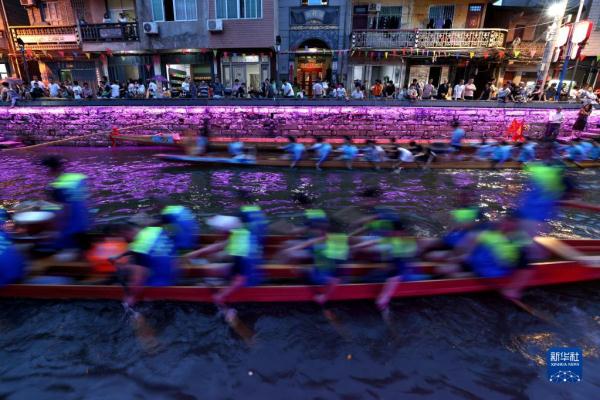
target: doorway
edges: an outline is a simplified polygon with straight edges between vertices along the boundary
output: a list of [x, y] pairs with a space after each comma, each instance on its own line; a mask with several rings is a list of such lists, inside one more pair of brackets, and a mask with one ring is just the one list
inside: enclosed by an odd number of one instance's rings
[[296, 67], [294, 84], [308, 96], [312, 96], [312, 86], [317, 79], [331, 82], [331, 73], [332, 55], [323, 51], [329, 49], [326, 43], [318, 39], [314, 39], [303, 42], [297, 50], [301, 53], [296, 55], [295, 62]]

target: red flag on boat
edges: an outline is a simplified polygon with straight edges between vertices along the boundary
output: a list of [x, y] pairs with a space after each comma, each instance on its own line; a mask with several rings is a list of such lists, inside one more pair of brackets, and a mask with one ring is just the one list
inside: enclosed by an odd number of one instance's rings
[[524, 133], [524, 120], [519, 121], [515, 119], [513, 119], [507, 130], [507, 136], [511, 137], [512, 142], [524, 141], [525, 140]]

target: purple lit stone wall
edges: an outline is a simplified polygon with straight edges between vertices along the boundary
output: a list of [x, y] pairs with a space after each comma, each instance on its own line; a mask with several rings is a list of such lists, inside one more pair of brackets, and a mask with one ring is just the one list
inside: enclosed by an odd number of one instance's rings
[[[551, 109], [522, 108], [438, 107], [325, 106], [268, 106], [264, 105], [200, 106], [91, 106], [78, 106], [18, 107], [12, 109], [0, 108], [0, 138], [24, 140], [28, 143], [37, 143], [98, 132], [97, 136], [68, 143], [74, 145], [109, 145], [107, 135], [113, 126], [121, 128], [143, 125], [123, 132], [130, 134], [155, 134], [159, 132], [180, 131], [186, 128], [208, 127], [210, 135], [228, 137], [274, 137], [286, 135], [336, 137], [344, 135], [361, 138], [438, 139], [447, 138], [451, 131], [450, 124], [455, 117], [460, 120], [467, 133], [467, 138], [479, 138], [484, 135], [491, 138], [504, 137], [507, 127], [513, 119], [525, 119], [533, 132], [542, 132]], [[562, 134], [568, 136], [577, 114], [577, 108], [563, 111], [566, 117]], [[589, 117], [589, 126], [595, 126], [600, 120], [598, 110]]]

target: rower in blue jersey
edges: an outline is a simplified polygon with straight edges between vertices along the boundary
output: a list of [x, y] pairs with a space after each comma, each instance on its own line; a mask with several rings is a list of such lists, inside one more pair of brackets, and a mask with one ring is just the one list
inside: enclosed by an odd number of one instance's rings
[[324, 142], [323, 138], [320, 137], [316, 138], [316, 143], [312, 145], [309, 149], [315, 151], [317, 161], [316, 166], [316, 170], [321, 170], [320, 166], [327, 158], [331, 152], [332, 148], [331, 144]]
[[352, 139], [348, 136], [344, 136], [344, 143], [336, 151], [342, 153], [337, 159], [344, 161], [348, 169], [352, 169], [352, 164], [354, 160], [358, 154], [358, 148], [352, 143]]
[[512, 156], [512, 152], [513, 146], [509, 144], [503, 140], [499, 144], [495, 146], [494, 151], [492, 155], [492, 166], [497, 166], [502, 164], [507, 161], [511, 160]]
[[50, 174], [54, 179], [49, 188], [50, 196], [51, 200], [60, 204], [61, 208], [57, 213], [59, 235], [53, 246], [55, 250], [78, 249], [85, 247], [86, 235], [90, 227], [91, 223], [88, 207], [87, 177], [82, 174], [65, 172], [63, 163], [61, 159], [55, 156], [50, 156], [43, 159], [42, 165], [48, 168]]
[[140, 228], [132, 225], [125, 235], [125, 239], [130, 243], [128, 251], [118, 256], [110, 258], [114, 262], [126, 256], [131, 256], [129, 264], [119, 266], [119, 272], [123, 277], [125, 292], [124, 303], [128, 306], [133, 306], [137, 300], [144, 286], [174, 286], [179, 276], [175, 253], [175, 247], [167, 231], [161, 226], [152, 226]]
[[180, 205], [168, 205], [161, 212], [161, 217], [163, 225], [172, 241], [176, 251], [189, 250], [195, 248], [200, 230], [193, 214], [188, 208]]
[[13, 244], [8, 233], [3, 229], [8, 216], [4, 209], [0, 209], [0, 287], [8, 284], [15, 283], [24, 278], [25, 274], [25, 260]]
[[591, 153], [592, 152], [594, 148], [594, 144], [590, 141], [585, 140], [581, 140], [577, 139], [579, 140], [578, 146], [580, 147], [581, 151], [583, 154], [584, 159], [590, 159]]
[[570, 144], [562, 147], [562, 149], [564, 156], [563, 156], [565, 160], [574, 162], [583, 161], [586, 157], [586, 148], [581, 145], [581, 139], [574, 139]]
[[593, 147], [590, 151], [589, 155], [590, 159], [595, 161], [600, 160], [600, 139], [595, 139], [592, 143]]
[[231, 156], [235, 158], [236, 156], [240, 156], [244, 154], [244, 143], [238, 140], [238, 141], [231, 142], [228, 146], [228, 151]]
[[288, 153], [290, 158], [292, 161], [291, 168], [294, 168], [301, 159], [303, 155], [305, 150], [305, 146], [297, 141], [296, 137], [292, 136], [288, 136], [288, 144], [282, 147], [281, 149]]
[[246, 227], [254, 236], [261, 247], [264, 243], [265, 237], [267, 233], [268, 225], [268, 220], [263, 210], [252, 197], [250, 193], [244, 190], [240, 190], [237, 194], [237, 199], [239, 206], [239, 217]]
[[537, 143], [534, 142], [526, 138], [524, 143], [519, 143], [518, 147], [520, 147], [520, 151], [519, 156], [517, 161], [522, 163], [534, 161], [536, 158], [536, 151]]
[[452, 125], [453, 131], [450, 144], [454, 151], [459, 152], [461, 151], [463, 146], [462, 142], [466, 134], [459, 121], [458, 120], [454, 120], [451, 125]]
[[483, 138], [478, 146], [475, 154], [475, 158], [479, 160], [484, 160], [486, 161], [491, 159], [493, 155], [494, 151], [494, 147], [493, 144], [488, 143], [486, 139], [484, 138]]
[[375, 143], [376, 142], [370, 139], [366, 141], [366, 146], [362, 150], [364, 155], [364, 159], [373, 165], [376, 169], [380, 169], [379, 164], [385, 160], [385, 152], [383, 148]]
[[253, 286], [259, 284], [261, 279], [260, 274], [260, 266], [262, 263], [262, 250], [255, 235], [251, 231], [239, 218], [228, 216], [215, 216], [207, 220], [207, 224], [223, 233], [228, 233], [225, 240], [212, 244], [186, 255], [186, 257], [191, 258], [203, 257], [223, 251], [231, 262], [231, 268], [228, 275], [230, 282], [229, 286], [218, 292], [213, 298], [216, 305], [220, 307], [224, 306], [230, 296], [239, 289], [246, 286]]

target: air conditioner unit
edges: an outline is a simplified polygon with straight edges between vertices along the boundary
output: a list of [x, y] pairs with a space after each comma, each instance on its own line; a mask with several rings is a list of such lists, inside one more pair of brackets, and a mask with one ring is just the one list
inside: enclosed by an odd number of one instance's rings
[[221, 19], [208, 19], [207, 22], [207, 28], [209, 32], [219, 32], [223, 31], [223, 20]]
[[35, 6], [36, 4], [36, 0], [20, 0], [20, 4], [23, 6]]
[[151, 35], [155, 35], [159, 33], [158, 23], [156, 22], [144, 22], [143, 25], [143, 30], [146, 34]]
[[368, 11], [371, 12], [380, 12], [381, 10], [381, 3], [370, 3], [368, 7]]

